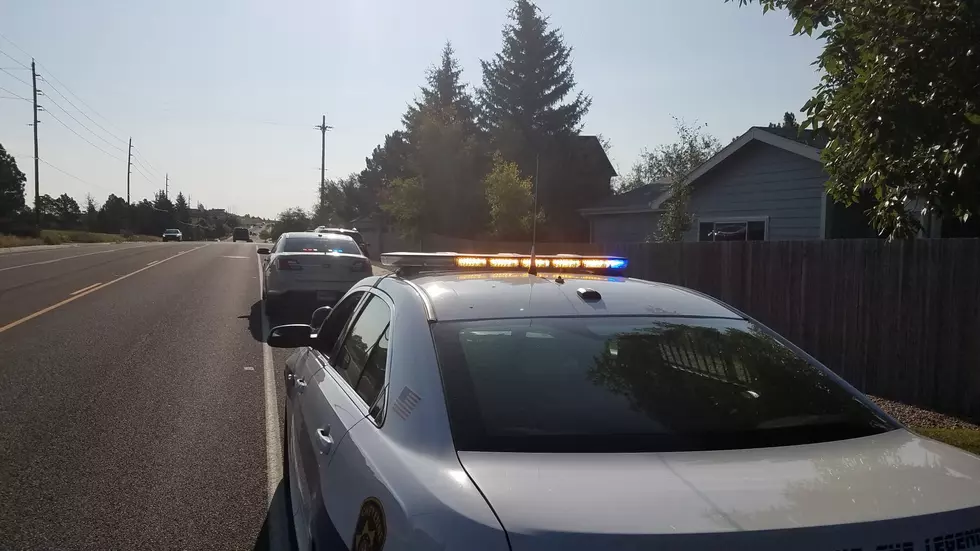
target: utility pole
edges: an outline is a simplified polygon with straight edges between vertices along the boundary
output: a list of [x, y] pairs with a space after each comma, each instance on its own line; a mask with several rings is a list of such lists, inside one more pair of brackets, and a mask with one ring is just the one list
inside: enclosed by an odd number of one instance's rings
[[165, 182], [165, 195], [169, 200], [169, 175], [167, 172]]
[[325, 190], [325, 133], [333, 127], [326, 125], [325, 119], [325, 115], [323, 115], [321, 125], [316, 126], [315, 128], [321, 131], [321, 174], [320, 191], [318, 200], [322, 202]]
[[32, 69], [33, 97], [33, 128], [34, 150], [34, 172], [35, 194], [35, 220], [37, 229], [40, 230], [41, 222], [41, 214], [39, 194], [39, 179], [38, 134], [38, 110], [37, 95], [38, 97], [36, 67], [34, 59], [32, 57], [31, 71]]
[[127, 164], [127, 204], [131, 204], [130, 201], [130, 179], [131, 175], [132, 153], [132, 140], [130, 136], [129, 141], [129, 148]]

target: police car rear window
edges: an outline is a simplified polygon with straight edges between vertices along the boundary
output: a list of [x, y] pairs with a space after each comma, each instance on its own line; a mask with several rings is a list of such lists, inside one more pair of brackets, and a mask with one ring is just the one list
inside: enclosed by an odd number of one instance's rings
[[591, 317], [438, 322], [433, 327], [447, 398], [454, 441], [460, 451], [580, 452], [655, 452], [753, 448], [823, 442], [876, 434], [897, 428], [862, 398], [837, 382], [824, 368], [812, 365], [749, 322], [727, 319]]
[[286, 237], [283, 246], [283, 252], [332, 252], [350, 254], [361, 254], [358, 248], [351, 238], [341, 236], [333, 236], [329, 237]]

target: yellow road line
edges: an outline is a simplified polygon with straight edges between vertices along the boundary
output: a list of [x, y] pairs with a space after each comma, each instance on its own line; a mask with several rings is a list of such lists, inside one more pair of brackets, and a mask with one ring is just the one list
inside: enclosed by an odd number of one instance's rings
[[91, 289], [94, 287], [101, 285], [101, 282], [97, 282], [97, 283], [87, 286], [70, 293], [70, 297], [80, 293]]
[[132, 272], [119, 277], [104, 284], [83, 291], [62, 301], [42, 309], [20, 319], [0, 327], [0, 334], [10, 329], [46, 313], [54, 310], [71, 302], [122, 280], [159, 265], [167, 261], [207, 246], [206, 244], [193, 249], [187, 250], [161, 260], [155, 264], [141, 268]]

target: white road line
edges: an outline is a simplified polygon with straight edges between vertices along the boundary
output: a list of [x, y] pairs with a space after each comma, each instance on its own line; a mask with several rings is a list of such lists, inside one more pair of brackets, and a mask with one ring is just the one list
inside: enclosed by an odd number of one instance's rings
[[147, 262], [147, 266], [151, 266], [159, 262], [158, 260], [155, 260], [148, 263]]
[[198, 247], [181, 252], [166, 258], [157, 263], [152, 266], [147, 266], [116, 278], [102, 285], [88, 289], [68, 298], [8, 324], [0, 327], [0, 333], [26, 322], [78, 299], [109, 286], [117, 282], [125, 279], [149, 269], [162, 263], [207, 246], [206, 244]]
[[265, 342], [269, 329], [269, 324], [262, 295], [263, 281], [264, 275], [262, 270], [261, 257], [257, 256], [257, 265], [259, 273], [259, 294], [261, 305], [260, 309], [263, 359], [265, 412], [266, 446], [267, 466], [267, 500], [270, 505], [283, 474], [281, 461], [282, 455], [282, 445], [279, 427], [279, 418], [272, 350]]
[[8, 267], [4, 268], [0, 268], [0, 272], [4, 271], [33, 266], [44, 265], [71, 259], [89, 256], [93, 255], [110, 253], [122, 250], [128, 250], [146, 247], [150, 245], [140, 245], [142, 246], [122, 247], [103, 251], [99, 251], [49, 260]]
[[98, 282], [91, 285], [82, 288], [70, 293], [70, 297], [80, 293], [91, 289], [100, 285], [101, 285], [101, 282]]

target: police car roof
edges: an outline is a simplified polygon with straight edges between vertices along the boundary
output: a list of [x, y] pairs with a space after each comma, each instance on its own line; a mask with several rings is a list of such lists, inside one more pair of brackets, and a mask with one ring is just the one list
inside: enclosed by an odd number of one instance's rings
[[[523, 272], [488, 272], [454, 271], [450, 272], [424, 273], [405, 278], [419, 288], [427, 297], [438, 320], [513, 318], [553, 316], [623, 316], [638, 315], [661, 316], [691, 316], [741, 319], [741, 315], [708, 297], [684, 288], [671, 285], [621, 277], [601, 276], [562, 273], [563, 283], [556, 282], [556, 274], [540, 273], [536, 276]], [[580, 288], [598, 292], [600, 299], [590, 299], [579, 295]]]
[[305, 231], [303, 232], [287, 232], [282, 234], [282, 238], [311, 238], [334, 239], [351, 239], [350, 236], [338, 233], [330, 232], [319, 232]]

